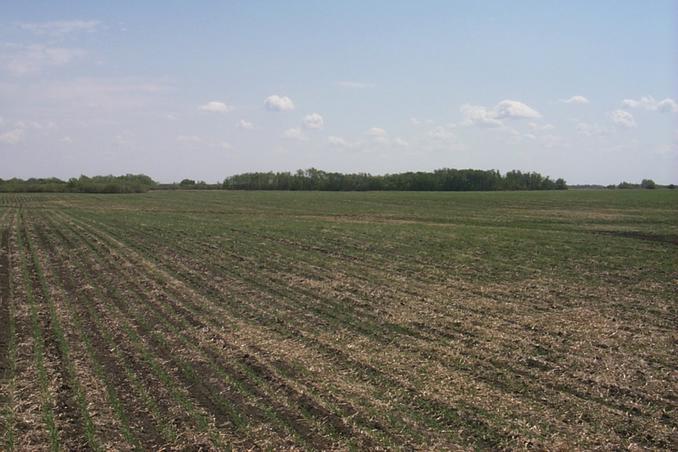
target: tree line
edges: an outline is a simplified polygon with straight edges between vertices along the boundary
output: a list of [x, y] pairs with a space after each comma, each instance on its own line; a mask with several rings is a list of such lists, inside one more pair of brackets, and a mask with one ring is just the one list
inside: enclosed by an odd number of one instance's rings
[[90, 177], [82, 175], [78, 178], [71, 178], [66, 181], [56, 178], [33, 178], [25, 179], [14, 178], [7, 180], [0, 179], [0, 192], [63, 192], [86, 193], [142, 193], [156, 187], [157, 183], [148, 176], [141, 174], [128, 174], [120, 176], [107, 175]]
[[237, 190], [299, 190], [344, 191], [392, 190], [397, 191], [486, 191], [509, 190], [559, 190], [568, 189], [564, 179], [560, 178], [553, 180], [536, 172], [510, 171], [503, 175], [497, 170], [453, 169], [444, 168], [429, 172], [410, 172], [381, 175], [372, 175], [368, 173], [345, 174], [334, 172], [327, 172], [313, 168], [305, 170], [299, 170], [294, 173], [288, 172], [257, 172], [245, 173], [227, 177], [223, 182], [223, 188]]
[[[563, 190], [569, 188], [564, 179], [560, 178], [553, 180], [536, 172], [523, 172], [515, 170], [502, 174], [495, 170], [453, 169], [444, 168], [429, 172], [409, 172], [381, 175], [372, 175], [368, 173], [348, 173], [328, 172], [312, 168], [293, 172], [249, 172], [228, 177], [221, 183], [208, 183], [200, 180], [184, 179], [178, 183], [158, 183], [145, 174], [110, 175], [89, 177], [84, 175], [66, 180], [56, 178], [0, 179], [0, 192], [61, 192], [84, 193], [140, 193], [152, 190], [301, 190], [334, 191], [475, 191], [524, 190]], [[640, 184], [625, 182], [615, 185], [576, 185], [572, 188], [643, 188], [650, 189], [663, 187], [645, 178]], [[672, 184], [665, 187], [672, 189], [676, 187]]]
[[[661, 186], [655, 183], [652, 179], [643, 179], [639, 184], [623, 181], [617, 185], [608, 185], [607, 188], [612, 188], [612, 189], [616, 188], [621, 189], [636, 189], [640, 188], [647, 189], [655, 189]], [[673, 190], [675, 188], [675, 184], [670, 184], [665, 187]]]

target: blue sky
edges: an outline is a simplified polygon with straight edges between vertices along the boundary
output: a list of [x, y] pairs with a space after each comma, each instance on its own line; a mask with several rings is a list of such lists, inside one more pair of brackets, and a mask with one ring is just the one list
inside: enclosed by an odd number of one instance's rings
[[312, 166], [327, 170], [381, 173], [449, 167], [534, 170], [575, 183], [612, 183], [649, 177], [661, 183], [678, 182], [678, 1], [630, 2], [584, 1], [420, 2], [64, 2], [0, 2], [0, 178], [143, 172], [163, 182], [189, 177], [214, 182], [234, 173], [257, 170], [293, 170]]

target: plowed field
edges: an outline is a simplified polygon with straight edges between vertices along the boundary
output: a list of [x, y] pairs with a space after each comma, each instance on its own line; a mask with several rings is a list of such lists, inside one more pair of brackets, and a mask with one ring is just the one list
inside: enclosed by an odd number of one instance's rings
[[678, 191], [617, 191], [508, 193], [153, 192], [139, 195], [0, 194], [0, 449], [307, 449], [551, 449], [678, 448], [678, 326]]

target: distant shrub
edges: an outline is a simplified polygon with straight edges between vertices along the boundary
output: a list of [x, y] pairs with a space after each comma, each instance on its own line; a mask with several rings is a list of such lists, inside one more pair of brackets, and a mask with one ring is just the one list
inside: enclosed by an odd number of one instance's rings
[[655, 189], [656, 187], [656, 185], [654, 181], [650, 179], [643, 179], [640, 184], [641, 188], [648, 189]]

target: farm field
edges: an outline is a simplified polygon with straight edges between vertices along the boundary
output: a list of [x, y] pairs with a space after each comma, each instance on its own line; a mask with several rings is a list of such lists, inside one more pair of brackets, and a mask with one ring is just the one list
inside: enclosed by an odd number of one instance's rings
[[0, 450], [46, 449], [309, 449], [646, 449], [678, 449], [678, 190], [574, 191], [549, 192], [422, 193], [371, 192], [365, 193], [180, 191], [128, 195], [0, 194]]

